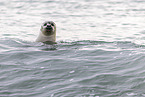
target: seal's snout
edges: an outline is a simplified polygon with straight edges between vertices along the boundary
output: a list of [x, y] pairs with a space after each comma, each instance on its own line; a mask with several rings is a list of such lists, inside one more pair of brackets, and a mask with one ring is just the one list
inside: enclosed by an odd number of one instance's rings
[[47, 25], [46, 28], [46, 29], [51, 30], [52, 28], [52, 26], [51, 25]]

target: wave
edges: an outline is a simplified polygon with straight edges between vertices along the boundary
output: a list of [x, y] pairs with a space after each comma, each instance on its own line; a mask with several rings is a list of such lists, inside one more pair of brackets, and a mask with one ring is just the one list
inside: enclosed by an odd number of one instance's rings
[[[51, 45], [46, 44], [42, 43], [30, 42], [17, 39], [0, 39], [0, 58], [1, 56], [0, 63], [1, 69], [0, 73], [3, 79], [2, 85], [3, 84], [2, 88], [7, 88], [10, 90], [16, 89], [16, 92], [9, 91], [6, 93], [16, 93], [19, 88], [22, 92], [25, 88], [28, 93], [31, 89], [40, 90], [35, 92], [31, 91], [32, 94], [40, 91], [49, 90], [49, 95], [51, 94], [55, 96], [62, 96], [66, 95], [67, 96], [71, 95], [78, 96], [89, 96], [91, 92], [94, 96], [100, 95], [101, 96], [108, 95], [116, 96], [126, 94], [130, 95], [136, 91], [141, 87], [141, 91], [144, 91], [143, 84], [145, 71], [144, 61], [145, 57], [144, 54], [135, 54], [143, 51], [145, 46], [136, 44], [129, 41], [115, 41], [111, 42], [101, 41], [86, 40], [72, 41], [58, 41], [57, 44]], [[1, 94], [5, 94], [5, 91], [2, 91]], [[9, 79], [13, 82], [11, 84]], [[54, 89], [53, 91], [53, 87], [57, 87]], [[92, 90], [89, 93], [88, 90]], [[102, 94], [98, 94], [102, 92]]]
[[141, 45], [134, 43], [130, 41], [111, 41], [113, 42], [107, 41], [103, 41], [87, 40], [71, 41], [58, 41], [57, 44], [51, 45], [39, 42], [40, 43], [25, 41], [18, 39], [14, 39], [6, 38], [4, 39], [0, 39], [0, 47], [1, 51], [16, 49], [34, 50], [47, 50], [45, 51], [54, 50], [61, 50], [63, 49], [68, 50], [72, 49], [87, 50], [97, 50], [99, 49], [107, 51], [118, 51], [131, 50], [135, 51], [137, 50], [144, 51], [145, 45]]

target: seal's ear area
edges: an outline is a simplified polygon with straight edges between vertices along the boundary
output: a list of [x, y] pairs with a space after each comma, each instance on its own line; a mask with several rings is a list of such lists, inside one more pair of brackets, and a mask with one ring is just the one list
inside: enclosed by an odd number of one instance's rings
[[43, 24], [40, 29], [41, 32], [43, 28]]

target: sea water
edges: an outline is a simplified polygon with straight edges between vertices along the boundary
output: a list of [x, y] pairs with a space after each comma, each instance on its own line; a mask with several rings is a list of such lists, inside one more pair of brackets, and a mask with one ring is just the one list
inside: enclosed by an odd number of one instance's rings
[[[145, 97], [145, 26], [145, 0], [71, 0], [1, 0], [0, 3], [0, 97]], [[36, 43], [35, 40], [39, 32], [42, 22], [50, 20], [55, 22], [57, 26], [57, 44], [52, 45], [41, 43]]]

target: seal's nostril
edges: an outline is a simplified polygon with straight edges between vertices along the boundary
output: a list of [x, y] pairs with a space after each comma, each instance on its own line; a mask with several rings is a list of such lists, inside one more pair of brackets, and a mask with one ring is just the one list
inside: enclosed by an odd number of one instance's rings
[[51, 27], [51, 25], [47, 25], [47, 27]]
[[47, 25], [46, 29], [52, 30], [50, 29], [52, 29], [51, 25]]

